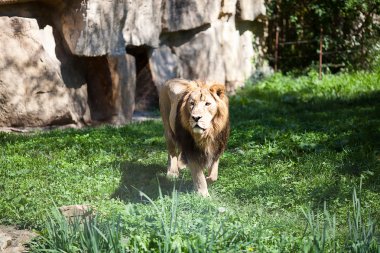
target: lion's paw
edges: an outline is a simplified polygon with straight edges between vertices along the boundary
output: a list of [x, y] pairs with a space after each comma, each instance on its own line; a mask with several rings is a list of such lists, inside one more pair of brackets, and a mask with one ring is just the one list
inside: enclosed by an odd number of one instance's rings
[[168, 171], [167, 173], [167, 177], [170, 178], [178, 178], [179, 176], [179, 172], [177, 171], [178, 172]]
[[210, 176], [206, 177], [207, 184], [208, 182], [210, 184], [215, 182], [216, 180], [217, 182], [217, 176]]
[[200, 196], [205, 197], [211, 197], [207, 189], [205, 190], [198, 190], [197, 192]]

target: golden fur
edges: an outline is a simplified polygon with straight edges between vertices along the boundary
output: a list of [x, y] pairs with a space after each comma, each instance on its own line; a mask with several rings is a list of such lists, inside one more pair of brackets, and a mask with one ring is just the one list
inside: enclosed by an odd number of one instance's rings
[[[160, 102], [160, 109], [163, 121], [168, 150], [168, 176], [178, 176], [179, 172], [179, 168], [183, 167], [183, 163], [187, 163], [188, 167], [190, 168], [195, 188], [197, 192], [204, 196], [208, 196], [207, 181], [212, 182], [217, 179], [219, 158], [226, 147], [227, 141], [229, 134], [229, 122], [228, 99], [225, 93], [225, 89], [224, 85], [211, 83], [200, 81], [190, 81], [182, 79], [172, 79], [165, 83], [161, 89], [159, 94]], [[208, 177], [206, 178], [203, 172], [204, 167], [208, 169]]]

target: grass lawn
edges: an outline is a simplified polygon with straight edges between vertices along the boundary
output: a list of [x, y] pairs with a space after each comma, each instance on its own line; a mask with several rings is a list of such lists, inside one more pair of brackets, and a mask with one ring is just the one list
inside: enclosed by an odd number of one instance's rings
[[[380, 252], [378, 231], [375, 226], [380, 219], [380, 73], [357, 72], [349, 74], [327, 75], [320, 81], [315, 73], [297, 78], [277, 75], [254, 85], [250, 84], [230, 98], [231, 132], [228, 148], [221, 159], [219, 180], [209, 188], [212, 198], [204, 199], [193, 193], [190, 173], [184, 170], [179, 180], [168, 180], [165, 176], [167, 157], [161, 121], [153, 121], [129, 125], [121, 128], [107, 127], [23, 134], [0, 133], [0, 223], [35, 228], [42, 235], [31, 245], [35, 253], [49, 248], [53, 252], [138, 252]], [[96, 210], [97, 216], [84, 222], [68, 223], [57, 214], [54, 207], [73, 204], [90, 204]]]

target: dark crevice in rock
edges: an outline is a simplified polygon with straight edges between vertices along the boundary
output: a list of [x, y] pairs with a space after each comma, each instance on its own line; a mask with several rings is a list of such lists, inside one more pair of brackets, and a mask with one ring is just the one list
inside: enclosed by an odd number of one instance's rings
[[141, 46], [137, 47], [127, 46], [127, 53], [134, 56], [136, 61], [136, 84], [135, 107], [135, 111], [144, 111], [153, 109], [158, 108], [158, 96], [157, 89], [153, 81], [152, 75], [149, 64], [149, 54], [150, 48], [146, 46]]
[[83, 57], [82, 60], [86, 68], [86, 81], [88, 84], [87, 88], [88, 96], [88, 100], [91, 118], [92, 121], [105, 121], [109, 120], [113, 113], [114, 109], [111, 103], [112, 99], [112, 85], [111, 74], [109, 70], [106, 56], [101, 56], [99, 57]]
[[162, 32], [160, 36], [161, 45], [166, 45], [171, 46], [178, 47], [188, 42], [194, 38], [198, 33], [205, 31], [211, 27], [211, 25], [209, 24], [205, 24], [203, 25], [193, 29], [176, 31], [174, 32]]

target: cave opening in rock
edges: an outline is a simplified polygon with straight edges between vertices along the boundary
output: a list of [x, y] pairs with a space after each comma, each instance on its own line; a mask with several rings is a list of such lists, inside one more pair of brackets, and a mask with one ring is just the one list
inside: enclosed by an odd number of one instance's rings
[[154, 110], [158, 108], [158, 93], [155, 85], [153, 81], [152, 75], [149, 64], [149, 52], [150, 48], [145, 46], [128, 46], [126, 49], [127, 53], [135, 57], [136, 67], [136, 82], [135, 105], [135, 111], [149, 111]]

